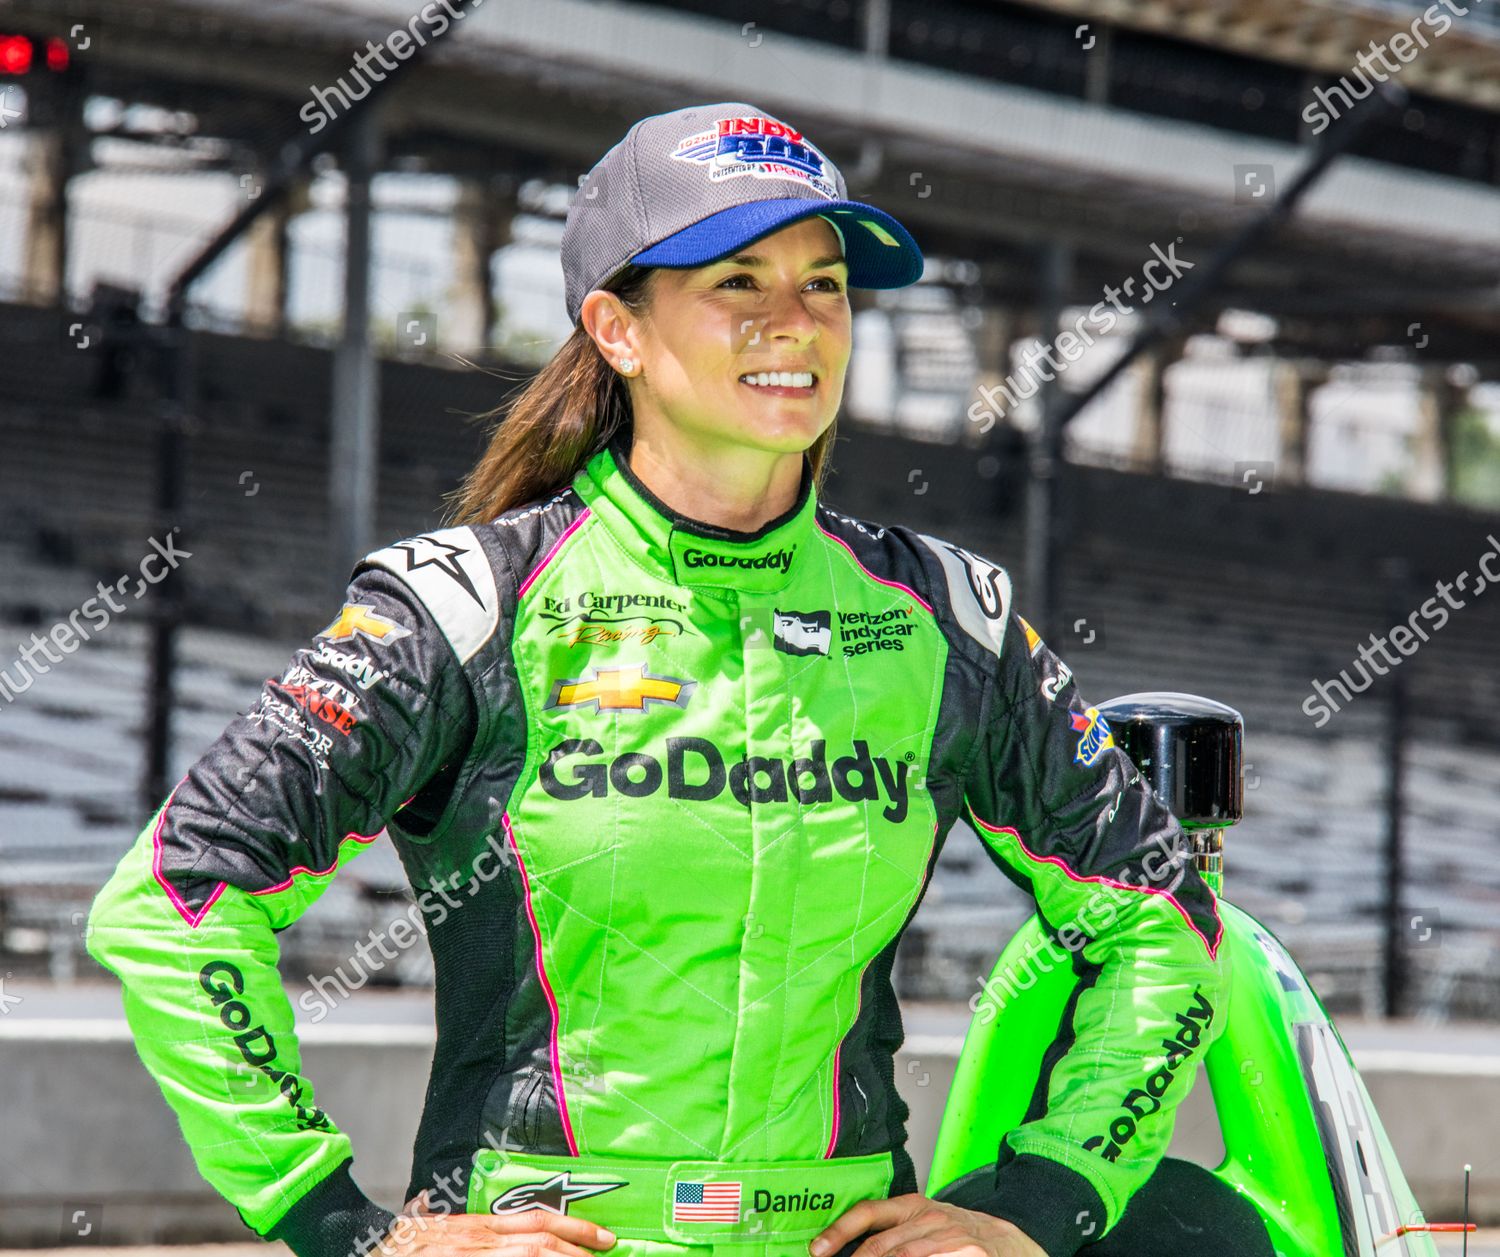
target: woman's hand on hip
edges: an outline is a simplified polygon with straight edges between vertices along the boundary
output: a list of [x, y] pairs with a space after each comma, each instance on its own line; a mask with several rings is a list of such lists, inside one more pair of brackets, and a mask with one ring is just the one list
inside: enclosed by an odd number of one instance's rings
[[446, 1253], [490, 1257], [541, 1257], [553, 1254], [582, 1257], [611, 1248], [617, 1241], [612, 1232], [586, 1219], [538, 1208], [507, 1214], [475, 1214], [435, 1211], [429, 1207], [425, 1190], [406, 1205], [373, 1253], [385, 1257], [437, 1257]]
[[899, 1249], [903, 1257], [1046, 1257], [1045, 1251], [1014, 1224], [999, 1218], [913, 1193], [886, 1199], [868, 1199], [851, 1207], [813, 1241], [813, 1257], [832, 1257], [846, 1244], [865, 1232], [874, 1232], [854, 1252], [853, 1257], [882, 1257]]

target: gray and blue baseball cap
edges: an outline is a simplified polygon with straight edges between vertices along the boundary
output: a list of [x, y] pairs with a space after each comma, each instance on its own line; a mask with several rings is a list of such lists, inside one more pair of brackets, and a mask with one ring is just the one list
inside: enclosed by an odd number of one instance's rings
[[817, 215], [831, 222], [842, 241], [850, 288], [886, 289], [907, 286], [921, 277], [924, 257], [910, 234], [894, 217], [868, 204], [847, 199], [846, 182], [837, 167], [801, 131], [748, 103], [728, 102], [688, 107], [642, 119], [591, 169], [569, 208], [561, 244], [567, 310], [576, 326], [584, 297], [626, 265], [691, 268], [729, 256], [756, 239], [796, 221]]

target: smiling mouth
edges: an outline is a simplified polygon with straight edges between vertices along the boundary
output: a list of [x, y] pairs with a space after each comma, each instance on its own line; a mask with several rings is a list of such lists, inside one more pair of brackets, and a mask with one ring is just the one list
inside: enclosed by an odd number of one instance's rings
[[805, 371], [746, 372], [739, 377], [740, 382], [754, 387], [780, 390], [809, 391], [815, 387], [817, 378], [814, 373]]

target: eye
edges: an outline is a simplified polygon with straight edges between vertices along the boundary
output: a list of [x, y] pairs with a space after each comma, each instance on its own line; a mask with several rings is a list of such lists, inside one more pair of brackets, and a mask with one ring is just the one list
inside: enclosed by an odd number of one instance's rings
[[737, 281], [745, 281], [753, 286], [754, 282], [754, 277], [747, 273], [739, 273], [728, 277], [716, 286], [721, 288], [733, 285], [737, 285]]
[[837, 277], [831, 276], [822, 276], [808, 282], [812, 283], [825, 284], [829, 286], [821, 290], [828, 293], [842, 293], [844, 290], [844, 285]]

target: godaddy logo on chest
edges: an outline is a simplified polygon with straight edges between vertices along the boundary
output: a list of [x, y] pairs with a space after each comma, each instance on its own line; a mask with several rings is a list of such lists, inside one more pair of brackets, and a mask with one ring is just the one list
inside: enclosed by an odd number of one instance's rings
[[1135, 1137], [1138, 1121], [1161, 1109], [1163, 1096], [1175, 1082], [1179, 1067], [1191, 1061], [1191, 1053], [1201, 1044], [1203, 1031], [1211, 1025], [1214, 1015], [1213, 1005], [1195, 988], [1192, 1006], [1174, 1016], [1179, 1028], [1175, 1037], [1161, 1041], [1166, 1054], [1166, 1061], [1145, 1079], [1143, 1086], [1132, 1088], [1121, 1102], [1122, 1112], [1109, 1123], [1108, 1135], [1095, 1135], [1083, 1142], [1085, 1150], [1096, 1151], [1107, 1161], [1116, 1161], [1125, 1147]]
[[553, 747], [540, 767], [539, 780], [544, 791], [553, 798], [566, 801], [604, 797], [612, 792], [632, 798], [650, 797], [665, 788], [668, 798], [695, 801], [715, 800], [727, 788], [740, 805], [831, 802], [835, 794], [849, 801], [887, 801], [881, 815], [894, 824], [904, 820], [908, 811], [908, 761], [871, 755], [867, 741], [854, 739], [850, 754], [828, 761], [825, 740], [814, 740], [809, 755], [788, 760], [770, 756], [747, 756], [727, 765], [722, 751], [709, 739], [698, 737], [668, 737], [665, 761], [644, 752], [628, 752], [606, 759], [601, 744], [593, 739], [566, 739]]

